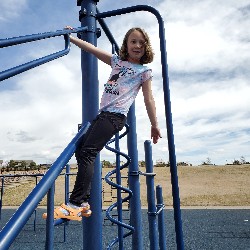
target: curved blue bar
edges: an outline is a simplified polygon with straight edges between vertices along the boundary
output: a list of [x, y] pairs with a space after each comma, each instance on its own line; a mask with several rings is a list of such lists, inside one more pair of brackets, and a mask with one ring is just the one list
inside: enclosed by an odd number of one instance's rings
[[70, 43], [69, 34], [71, 33], [75, 33], [82, 32], [86, 30], [87, 30], [87, 26], [82, 28], [78, 28], [72, 31], [70, 30], [60, 30], [53, 32], [49, 32], [24, 36], [16, 37], [5, 39], [0, 39], [0, 48], [2, 48], [16, 45], [35, 41], [49, 38], [64, 35], [65, 43], [65, 49], [46, 56], [26, 63], [9, 69], [4, 71], [0, 72], [0, 81], [2, 81], [16, 75], [26, 71], [43, 64], [63, 56], [68, 54], [70, 50]]
[[102, 18], [111, 17], [113, 16], [125, 14], [138, 11], [146, 11], [150, 12], [156, 16], [158, 20], [161, 20], [162, 22], [162, 18], [158, 11], [154, 8], [150, 6], [146, 5], [136, 5], [138, 6], [133, 6], [120, 9], [109, 11], [97, 14], [97, 18]]
[[[116, 169], [113, 170], [108, 173], [107, 174], [104, 179], [110, 185], [121, 191], [123, 191], [129, 195], [123, 198], [119, 197], [117, 199], [119, 198], [121, 203], [128, 201], [132, 196], [133, 194], [131, 190], [127, 188], [120, 185], [120, 183], [115, 183], [110, 180], [109, 177], [116, 173], [116, 172], [121, 170], [126, 167], [130, 164], [130, 157], [124, 153], [119, 151], [119, 150], [107, 146], [118, 139], [120, 139], [125, 136], [128, 133], [129, 127], [126, 123], [125, 128], [126, 126], [126, 131], [117, 138], [113, 139], [110, 140], [105, 147], [107, 149], [115, 153], [120, 156], [123, 156], [127, 161], [126, 163], [121, 166], [117, 166]], [[108, 208], [106, 212], [106, 217], [112, 222], [123, 228], [125, 228], [129, 230], [129, 232], [122, 235], [120, 235], [113, 240], [109, 245], [107, 249], [111, 249], [111, 247], [115, 245], [118, 242], [122, 244], [123, 241], [119, 237], [125, 238], [130, 235], [133, 234], [134, 230], [135, 230], [133, 226], [127, 224], [122, 222], [123, 221], [118, 219], [118, 220], [113, 218], [111, 215], [111, 211], [117, 206], [117, 210], [119, 209], [119, 205], [118, 201], [117, 201]], [[120, 249], [124, 249], [122, 248], [124, 247], [119, 245]], [[123, 230], [119, 231], [123, 233]], [[120, 212], [121, 213], [122, 211], [117, 211]]]

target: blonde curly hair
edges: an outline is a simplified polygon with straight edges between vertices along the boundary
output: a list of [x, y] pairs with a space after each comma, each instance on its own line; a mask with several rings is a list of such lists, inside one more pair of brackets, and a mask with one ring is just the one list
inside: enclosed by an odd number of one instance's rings
[[128, 38], [131, 33], [135, 31], [138, 31], [142, 33], [145, 39], [145, 53], [142, 57], [140, 61], [141, 64], [147, 64], [152, 62], [154, 57], [153, 49], [152, 48], [149, 37], [145, 30], [141, 29], [143, 28], [136, 27], [135, 28], [131, 28], [125, 35], [121, 48], [119, 52], [119, 57], [120, 55], [121, 60], [126, 61], [128, 60], [128, 56], [127, 45]]

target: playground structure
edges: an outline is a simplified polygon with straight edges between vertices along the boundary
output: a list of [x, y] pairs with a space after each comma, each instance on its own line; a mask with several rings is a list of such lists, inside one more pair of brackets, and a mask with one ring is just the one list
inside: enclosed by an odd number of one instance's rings
[[[97, 27], [97, 20], [110, 42], [114, 52], [118, 53], [119, 47], [106, 24], [104, 18], [140, 11], [146, 11], [152, 13], [157, 18], [159, 25], [159, 32], [161, 55], [163, 85], [168, 142], [172, 189], [177, 249], [184, 250], [178, 182], [173, 131], [169, 85], [166, 50], [164, 23], [158, 11], [150, 6], [142, 5], [134, 6], [101, 13], [98, 11], [96, 6], [98, 1], [88, 0], [78, 0], [77, 3], [81, 8], [78, 16], [82, 26], [73, 31], [63, 30], [0, 40], [0, 48], [6, 47], [53, 37], [58, 36], [63, 36], [65, 41], [65, 49], [55, 53], [4, 71], [0, 73], [0, 81], [1, 81], [55, 59], [68, 54], [70, 49], [69, 33], [77, 33], [82, 39], [97, 46], [97, 39], [100, 35], [100, 31]], [[83, 51], [81, 56], [82, 72], [82, 126], [77, 134], [57, 159], [41, 180], [7, 223], [0, 233], [0, 249], [8, 249], [44, 196], [48, 193], [48, 216], [46, 228], [46, 249], [53, 249], [53, 238], [54, 234], [53, 227], [58, 224], [66, 222], [62, 220], [54, 222], [53, 214], [54, 202], [54, 182], [73, 155], [80, 139], [87, 130], [89, 125], [88, 121], [92, 120], [97, 114], [99, 104], [97, 59], [92, 55]], [[140, 198], [140, 185], [139, 178], [141, 173], [138, 168], [138, 163], [136, 129], [135, 104], [133, 104], [129, 112], [127, 119], [128, 124], [127, 129], [127, 138], [128, 156], [119, 150], [119, 138], [123, 136], [116, 135], [114, 140], [115, 144], [115, 150], [108, 146], [110, 150], [116, 153], [116, 171], [109, 174], [116, 173], [117, 185], [117, 202], [114, 206], [107, 210], [107, 216], [112, 220], [108, 213], [116, 206], [118, 213], [118, 221], [114, 222], [118, 224], [118, 236], [108, 247], [109, 250], [114, 244], [119, 243], [119, 249], [123, 249], [123, 237], [131, 235], [132, 241], [131, 245], [132, 249], [143, 249], [143, 243], [141, 234], [142, 228]], [[92, 183], [91, 198], [90, 202], [94, 214], [89, 219], [83, 219], [83, 245], [82, 249], [102, 249], [102, 209], [101, 205], [102, 195], [100, 157], [98, 155], [95, 166], [95, 175]], [[122, 221], [122, 202], [129, 199], [130, 206], [130, 225], [125, 225]], [[119, 170], [124, 167], [128, 167], [129, 189], [121, 188], [120, 182]], [[152, 162], [149, 142], [145, 142], [146, 164], [150, 166]], [[160, 215], [162, 208], [157, 210], [155, 206], [155, 202], [149, 203], [150, 208], [149, 215]], [[150, 236], [152, 240], [152, 249], [158, 249], [156, 237], [157, 237], [155, 228]], [[148, 184], [151, 188], [148, 197], [154, 200], [154, 193], [152, 187], [153, 183], [151, 178]], [[120, 166], [120, 156], [126, 157], [127, 161], [126, 165]], [[129, 193], [128, 197], [121, 199], [121, 189]], [[155, 222], [152, 216], [148, 223], [155, 227]], [[124, 227], [130, 230], [129, 233], [124, 234], [123, 229]], [[106, 181], [110, 182], [107, 175]], [[159, 199], [163, 202], [158, 194]]]

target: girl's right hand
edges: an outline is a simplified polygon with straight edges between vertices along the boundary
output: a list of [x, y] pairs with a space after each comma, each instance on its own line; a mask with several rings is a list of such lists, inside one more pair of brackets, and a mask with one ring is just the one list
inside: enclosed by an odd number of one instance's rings
[[70, 26], [65, 26], [64, 30], [65, 29], [75, 30], [74, 29], [74, 28]]

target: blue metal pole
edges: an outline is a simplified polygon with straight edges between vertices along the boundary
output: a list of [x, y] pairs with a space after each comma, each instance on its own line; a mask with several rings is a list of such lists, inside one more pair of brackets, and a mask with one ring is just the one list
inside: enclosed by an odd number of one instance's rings
[[129, 125], [130, 129], [127, 138], [128, 150], [128, 154], [131, 160], [129, 167], [129, 189], [134, 193], [130, 200], [130, 219], [131, 225], [136, 229], [132, 236], [132, 250], [143, 250], [142, 223], [141, 207], [140, 192], [139, 171], [138, 162], [137, 139], [136, 128], [135, 105], [135, 103], [133, 103], [128, 114], [127, 121]]
[[[118, 217], [118, 221], [122, 223], [123, 220], [122, 215], [122, 197], [121, 192], [122, 190], [118, 188], [117, 191], [117, 207]], [[121, 179], [120, 162], [120, 155], [118, 154], [116, 154], [116, 183], [121, 186]], [[118, 232], [119, 246], [119, 250], [123, 250], [123, 226], [119, 224], [118, 225]], [[116, 150], [120, 151], [119, 142], [119, 134], [118, 132], [115, 136], [115, 146]]]
[[[157, 207], [158, 209], [159, 213], [158, 214], [158, 222], [159, 240], [159, 249], [161, 250], [165, 250], [167, 249], [166, 244], [166, 233], [164, 219], [164, 211], [163, 207], [164, 207], [163, 201], [162, 188], [159, 184], [156, 188]], [[160, 208], [161, 210], [160, 212], [159, 210]]]
[[157, 222], [156, 217], [157, 213], [155, 201], [154, 180], [153, 168], [152, 155], [152, 150], [151, 141], [148, 140], [144, 142], [145, 152], [146, 175], [147, 192], [148, 210], [149, 231], [150, 245], [150, 249], [153, 250], [157, 250], [158, 248], [158, 241], [157, 226]]
[[176, 241], [178, 250], [184, 250], [184, 244], [183, 237], [182, 224], [180, 204], [180, 198], [179, 194], [178, 177], [176, 159], [174, 139], [173, 125], [172, 120], [171, 104], [170, 97], [169, 81], [168, 74], [168, 68], [166, 54], [166, 46], [164, 37], [165, 35], [163, 26], [160, 25], [161, 48], [162, 56], [162, 62], [163, 80], [164, 98], [165, 104], [166, 120], [168, 140], [169, 153], [170, 167], [171, 175], [172, 191], [173, 199], [174, 215], [175, 221]]
[[[69, 192], [70, 182], [70, 166], [68, 163], [66, 166], [65, 181], [65, 203], [66, 205], [69, 201], [69, 196], [70, 190]], [[66, 242], [66, 228], [69, 223], [68, 222], [67, 220], [64, 224], [64, 242]]]
[[66, 166], [65, 181], [65, 203], [66, 205], [69, 201], [69, 191], [70, 179], [70, 175], [69, 177], [70, 173], [70, 166], [68, 163]]
[[2, 205], [3, 194], [4, 190], [4, 177], [1, 177], [1, 187], [0, 202], [0, 221], [1, 219]]
[[46, 229], [46, 238], [45, 249], [48, 250], [53, 250], [54, 248], [54, 199], [55, 185], [54, 182], [48, 192], [47, 197], [47, 210]]
[[[83, 218], [83, 249], [102, 249], [102, 198], [101, 193], [102, 189], [101, 182], [101, 171], [100, 156], [98, 155], [95, 164], [94, 176], [92, 182], [91, 195], [90, 202], [91, 208], [93, 212], [91, 217], [87, 218]], [[98, 69], [97, 58], [93, 55], [89, 53], [82, 51], [81, 57], [82, 77], [82, 122], [88, 121], [92, 121], [98, 113], [99, 105], [99, 92], [98, 73]], [[94, 45], [97, 45], [96, 22], [96, 1], [90, 0], [81, 1], [81, 7], [80, 16], [81, 26], [83, 27], [87, 26], [88, 29], [87, 32], [83, 33], [81, 38], [86, 41]]]
[[[37, 215], [37, 211], [35, 208], [34, 215], [34, 221], [33, 226], [34, 224], [34, 231], [36, 231], [36, 221]], [[37, 180], [38, 176], [35, 176], [36, 182], [36, 186], [38, 182]]]

